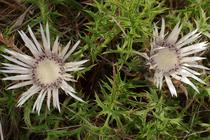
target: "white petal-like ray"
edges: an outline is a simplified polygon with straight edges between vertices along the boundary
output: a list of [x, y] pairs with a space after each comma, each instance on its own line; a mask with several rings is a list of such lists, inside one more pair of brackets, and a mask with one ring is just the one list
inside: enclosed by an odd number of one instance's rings
[[10, 50], [6, 49], [5, 48], [5, 52], [6, 52], [10, 54], [14, 57], [27, 64], [30, 65], [34, 62], [34, 59], [33, 58], [29, 56], [24, 54], [24, 55]]
[[65, 47], [64, 47], [59, 55], [59, 56], [63, 58], [66, 54], [69, 49], [70, 45], [71, 45], [71, 41], [69, 41]]
[[42, 90], [41, 91], [38, 96], [33, 106], [32, 113], [33, 111], [34, 113], [35, 109], [39, 116], [41, 108], [44, 98], [46, 95], [46, 91]]
[[201, 74], [191, 69], [184, 66], [182, 66], [182, 68], [195, 75], [201, 75]]
[[[41, 90], [39, 93], [37, 98], [35, 102], [34, 103], [32, 111], [33, 113], [36, 109], [37, 112], [38, 101], [39, 102], [43, 94], [44, 90]], [[39, 113], [38, 112], [38, 114], [39, 114]]]
[[83, 100], [74, 94], [75, 92], [75, 90], [69, 85], [64, 81], [63, 80], [61, 87], [65, 92], [74, 98], [79, 101], [84, 102]]
[[171, 74], [171, 76], [177, 80], [182, 81], [182, 82], [187, 84], [191, 86], [195, 91], [199, 93], [199, 91], [195, 85], [186, 77], [182, 77], [175, 74]]
[[171, 43], [172, 44], [173, 44], [177, 41], [179, 34], [181, 30], [181, 27], [180, 22], [178, 22], [172, 31], [169, 35], [167, 39], [167, 42]]
[[198, 32], [198, 29], [197, 29], [193, 31], [192, 31], [186, 35], [181, 38], [176, 44], [178, 45], [184, 42], [194, 35]]
[[192, 74], [187, 77], [190, 77], [201, 83], [206, 85], [206, 84], [203, 80]]
[[48, 42], [45, 35], [44, 30], [41, 24], [40, 23], [40, 27], [42, 39], [43, 45], [45, 49], [45, 50], [48, 54], [50, 51], [50, 49], [47, 42]]
[[164, 18], [162, 18], [162, 22], [160, 34], [160, 38], [163, 40], [165, 36], [165, 22]]
[[47, 105], [49, 111], [50, 109], [51, 96], [52, 91], [49, 89], [48, 88], [47, 95]]
[[8, 56], [2, 55], [2, 56], [8, 60], [21, 66], [29, 68], [30, 66], [18, 60]]
[[30, 68], [21, 67], [23, 66], [13, 64], [5, 63], [0, 63], [5, 66], [3, 68], [10, 70], [27, 70]]
[[43, 93], [41, 98], [37, 107], [38, 107], [37, 110], [37, 111], [39, 115], [43, 102], [46, 95], [46, 91], [43, 92], [45, 93]]
[[156, 87], [160, 89], [162, 88], [162, 86], [163, 80], [162, 82], [163, 78], [163, 74], [161, 72], [157, 71], [156, 71], [154, 76], [154, 80], [156, 84]]
[[69, 67], [71, 68], [66, 68], [65, 70], [66, 72], [70, 72], [82, 70], [85, 68], [83, 67], [72, 67], [74, 68]]
[[26, 82], [21, 82], [13, 85], [7, 88], [9, 90], [18, 88], [22, 87], [33, 84], [33, 82], [31, 81], [24, 81]]
[[74, 51], [78, 46], [80, 44], [80, 40], [78, 40], [69, 51], [64, 57], [63, 60], [65, 61]]
[[146, 53], [142, 53], [137, 51], [133, 51], [133, 53], [137, 54], [148, 60], [150, 59], [148, 55]]
[[188, 67], [197, 68], [201, 69], [210, 70], [210, 69], [204, 66], [196, 64], [181, 64]]
[[31, 80], [32, 78], [32, 76], [30, 75], [15, 75], [17, 76], [12, 76], [1, 79], [3, 80]]
[[165, 79], [169, 89], [172, 96], [177, 96], [177, 93], [175, 88], [172, 82], [170, 77], [169, 76], [165, 76]]
[[35, 85], [32, 86], [32, 87], [27, 90], [27, 91], [22, 94], [18, 102], [17, 106], [19, 107], [23, 105], [29, 98], [40, 91], [40, 87], [39, 87]]
[[9, 70], [15, 70], [20, 71], [27, 72], [31, 69], [23, 67], [20, 66], [7, 63], [1, 63], [5, 66], [2, 67], [2, 69]]
[[191, 52], [189, 51], [199, 50], [206, 49], [207, 43], [205, 42], [200, 42], [202, 43], [198, 43], [185, 47], [180, 49], [180, 52], [182, 53]]
[[152, 50], [153, 52], [161, 50], [166, 48], [167, 47], [158, 46]]
[[71, 74], [65, 73], [63, 76], [64, 80], [67, 81], [77, 82]]
[[72, 78], [66, 77], [64, 74], [64, 80], [67, 81], [76, 82], [78, 81]]
[[206, 42], [202, 42], [200, 43], [194, 44], [183, 48], [181, 49], [180, 50], [181, 55], [182, 57], [196, 53], [203, 51], [206, 49], [207, 49], [207, 43]]
[[58, 53], [59, 41], [58, 43], [59, 37], [57, 36], [55, 41], [54, 42], [52, 49], [52, 52], [57, 54]]
[[156, 37], [158, 37], [159, 36], [158, 29], [155, 23], [154, 25], [153, 36]]
[[184, 69], [183, 68], [180, 72], [180, 74], [184, 76], [193, 78], [194, 79], [203, 84], [207, 84], [205, 82], [193, 74]]
[[207, 49], [207, 47], [205, 47], [201, 49], [195, 49], [191, 51], [184, 53], [181, 54], [182, 57], [188, 56], [199, 52], [203, 51]]
[[23, 31], [20, 31], [19, 34], [20, 34], [23, 41], [24, 41], [25, 45], [31, 52], [35, 57], [38, 57], [39, 53], [39, 52], [34, 44]]
[[69, 91], [73, 93], [75, 93], [75, 92], [74, 88], [69, 85], [64, 81], [63, 80], [61, 88], [65, 91], [66, 91], [66, 89]]
[[50, 49], [50, 39], [49, 26], [48, 21], [46, 24], [46, 32], [47, 44], [47, 48]]
[[200, 33], [199, 33], [197, 34], [196, 34], [190, 38], [186, 40], [182, 43], [177, 45], [177, 48], [180, 48], [188, 44], [193, 42], [199, 38], [200, 38]]
[[30, 27], [29, 25], [28, 28], [30, 35], [32, 38], [36, 46], [36, 47], [40, 53], [44, 52], [42, 50], [42, 48], [40, 44], [36, 38], [31, 28]]
[[180, 62], [183, 63], [188, 62], [192, 62], [202, 60], [207, 58], [203, 57], [198, 57], [194, 56], [196, 57], [186, 57], [182, 58]]
[[66, 73], [62, 76], [70, 78], [74, 78], [74, 76], [70, 75], [72, 74]]
[[70, 62], [65, 64], [64, 67], [67, 68], [79, 67], [80, 66], [87, 62], [89, 60], [80, 60], [82, 61]]
[[0, 70], [0, 72], [7, 73], [21, 74], [30, 74], [31, 72], [31, 70]]
[[53, 94], [52, 92], [53, 98], [53, 106], [59, 110], [60, 113], [60, 109], [59, 98], [59, 94], [58, 96], [59, 92], [58, 94], [58, 89], [53, 89]]

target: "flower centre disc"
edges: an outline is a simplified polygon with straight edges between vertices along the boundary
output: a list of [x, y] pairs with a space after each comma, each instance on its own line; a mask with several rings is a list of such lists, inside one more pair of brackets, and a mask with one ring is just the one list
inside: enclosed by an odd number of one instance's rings
[[41, 60], [37, 65], [35, 73], [36, 72], [37, 79], [41, 82], [41, 84], [45, 85], [49, 85], [56, 82], [59, 78], [61, 76], [60, 72], [61, 70], [60, 66], [56, 61], [49, 59], [45, 58], [42, 62]]
[[165, 72], [169, 72], [173, 70], [176, 70], [179, 65], [179, 60], [178, 55], [176, 51], [176, 50], [168, 48], [164, 48], [166, 49], [162, 49], [157, 52], [153, 58], [152, 58], [155, 64], [157, 64], [157, 68], [162, 71]]

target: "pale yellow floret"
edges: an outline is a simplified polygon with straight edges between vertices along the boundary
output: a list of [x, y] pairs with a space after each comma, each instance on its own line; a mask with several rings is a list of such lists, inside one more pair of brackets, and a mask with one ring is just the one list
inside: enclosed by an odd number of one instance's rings
[[155, 56], [153, 58], [154, 61], [157, 66], [158, 69], [164, 72], [169, 72], [171, 70], [175, 69], [177, 65], [178, 66], [179, 65], [179, 61], [178, 56], [175, 50], [173, 50], [169, 48], [167, 48], [159, 50]]
[[59, 64], [58, 64], [54, 61], [52, 60], [46, 59], [42, 61], [37, 65], [36, 73], [37, 75], [37, 79], [39, 79], [41, 83], [47, 85], [45, 84], [50, 84], [55, 82], [60, 76], [60, 68]]

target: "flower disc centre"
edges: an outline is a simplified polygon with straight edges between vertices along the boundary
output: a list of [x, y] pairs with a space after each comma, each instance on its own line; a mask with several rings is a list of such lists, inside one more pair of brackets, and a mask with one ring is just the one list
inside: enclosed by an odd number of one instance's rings
[[166, 49], [162, 49], [158, 51], [152, 59], [155, 64], [156, 64], [158, 69], [164, 72], [169, 72], [175, 70], [176, 70], [179, 65], [179, 61], [178, 52], [177, 54], [176, 50], [168, 48], [164, 48]]
[[60, 73], [61, 69], [60, 65], [56, 61], [49, 59], [43, 59], [45, 60], [41, 61], [37, 64], [36, 73], [37, 79], [42, 83], [40, 84], [49, 85], [56, 82], [59, 78], [61, 75]]

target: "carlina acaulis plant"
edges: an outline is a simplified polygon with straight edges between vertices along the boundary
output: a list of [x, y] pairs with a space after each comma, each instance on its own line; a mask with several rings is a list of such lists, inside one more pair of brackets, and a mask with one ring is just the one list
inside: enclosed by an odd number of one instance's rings
[[149, 56], [145, 53], [141, 53], [135, 52], [143, 56], [148, 62], [148, 66], [155, 71], [154, 76], [154, 82], [157, 88], [161, 89], [163, 84], [164, 78], [172, 96], [177, 96], [177, 92], [172, 81], [172, 78], [182, 82], [191, 86], [195, 91], [199, 93], [198, 88], [190, 81], [190, 77], [191, 78], [205, 85], [205, 82], [197, 76], [202, 75], [195, 69], [208, 70], [210, 69], [200, 64], [199, 61], [205, 59], [205, 57], [196, 56], [201, 52], [207, 50], [207, 42], [197, 42], [201, 35], [202, 34], [198, 32], [198, 28], [192, 31], [179, 39], [178, 40], [179, 36], [182, 26], [179, 21], [169, 35], [165, 35], [165, 21], [166, 20], [162, 19], [162, 23], [160, 31], [158, 31], [158, 27], [154, 23], [153, 38], [151, 42], [151, 47]]
[[70, 40], [64, 48], [59, 42], [59, 37], [57, 36], [53, 44], [51, 44], [50, 37], [49, 26], [47, 22], [45, 31], [40, 23], [40, 28], [42, 41], [41, 43], [37, 40], [33, 32], [29, 26], [28, 29], [31, 39], [21, 30], [19, 33], [24, 42], [26, 47], [30, 50], [32, 56], [14, 51], [13, 50], [5, 49], [5, 52], [12, 56], [3, 55], [3, 57], [13, 63], [2, 63], [3, 67], [1, 68], [1, 72], [11, 74], [16, 74], [16, 75], [3, 78], [3, 80], [20, 81], [9, 87], [8, 86], [8, 90], [14, 89], [26, 86], [32, 85], [28, 90], [21, 94], [17, 106], [19, 107], [23, 105], [30, 97], [37, 95], [37, 98], [33, 106], [33, 111], [36, 111], [39, 115], [45, 96], [48, 109], [50, 110], [51, 101], [54, 108], [56, 108], [60, 111], [59, 94], [61, 89], [68, 95], [74, 98], [79, 101], [84, 102], [82, 99], [75, 95], [77, 91], [67, 82], [76, 82], [76, 81], [71, 73], [72, 72], [81, 70], [85, 67], [81, 67], [87, 60], [76, 61], [72, 62], [66, 62], [69, 57], [79, 45], [80, 41], [78, 41], [70, 48], [71, 44]]

